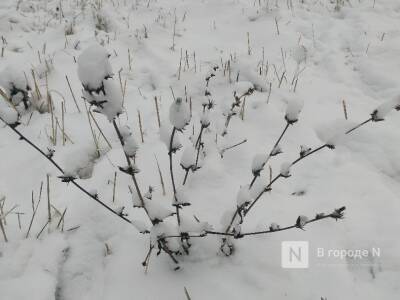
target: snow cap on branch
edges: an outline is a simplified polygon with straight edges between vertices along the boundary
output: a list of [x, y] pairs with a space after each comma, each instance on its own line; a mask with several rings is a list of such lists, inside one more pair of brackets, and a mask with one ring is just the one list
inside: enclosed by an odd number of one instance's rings
[[[150, 233], [150, 242], [152, 246], [158, 245], [157, 244], [158, 240], [163, 238], [167, 236], [172, 236], [179, 235], [179, 234], [176, 229], [176, 228], [169, 224], [165, 223], [157, 223], [151, 228]], [[180, 244], [178, 239], [176, 238], [168, 238], [168, 249], [172, 251], [179, 251], [180, 249]]]
[[279, 154], [283, 153], [282, 149], [280, 145], [276, 145], [271, 152], [271, 156], [275, 156]]
[[251, 82], [247, 81], [240, 81], [235, 83], [234, 92], [237, 97], [240, 97], [244, 95], [251, 95], [254, 91], [254, 86]]
[[375, 122], [379, 121], [383, 121], [387, 115], [388, 114], [393, 110], [396, 109], [396, 110], [400, 110], [400, 96], [398, 96], [393, 99], [385, 102], [380, 105], [372, 112], [371, 116], [373, 121]]
[[28, 93], [31, 89], [24, 74], [22, 70], [19, 70], [13, 67], [6, 67], [0, 74], [0, 85], [4, 90], [7, 96], [13, 105], [19, 105], [22, 101], [27, 109], [28, 106], [29, 97]]
[[209, 127], [210, 123], [209, 115], [208, 112], [204, 112], [201, 116], [200, 120], [201, 126], [205, 128]]
[[18, 125], [19, 115], [17, 111], [8, 103], [2, 99], [0, 99], [0, 116], [9, 126]]
[[269, 230], [272, 231], [276, 231], [280, 229], [280, 225], [279, 225], [276, 223], [271, 223], [269, 227]]
[[173, 198], [172, 205], [186, 206], [190, 205], [190, 202], [186, 192], [184, 188], [182, 187], [177, 189], [175, 194]]
[[237, 195], [237, 206], [243, 206], [247, 205], [252, 202], [253, 198], [249, 189], [249, 185], [246, 185], [241, 187]]
[[183, 98], [177, 97], [171, 105], [170, 107], [169, 114], [169, 119], [172, 125], [178, 130], [182, 130], [189, 124], [190, 120], [190, 112], [189, 105], [185, 102], [181, 99]]
[[166, 124], [168, 123], [166, 122], [161, 123], [163, 124], [160, 128], [160, 138], [164, 143], [167, 147], [168, 151], [175, 152], [179, 150], [182, 146], [182, 144], [180, 142], [179, 137], [176, 133], [174, 136], [172, 144], [172, 149], [170, 149], [170, 141], [173, 128], [172, 126]]
[[103, 91], [98, 93], [94, 92], [90, 93], [85, 90], [84, 91], [83, 95], [86, 101], [87, 101], [92, 105], [96, 106], [95, 111], [103, 114], [107, 117], [110, 122], [114, 120], [114, 118], [121, 114], [123, 110], [122, 104], [123, 100], [121, 91], [117, 84], [113, 79], [110, 78], [103, 80]]
[[184, 170], [188, 170], [194, 167], [196, 163], [196, 152], [195, 148], [191, 145], [188, 145], [183, 152], [181, 159], [180, 165]]
[[253, 159], [252, 164], [252, 172], [254, 176], [258, 176], [259, 174], [263, 169], [265, 165], [269, 158], [269, 155], [265, 154], [256, 154]]
[[124, 142], [124, 144], [123, 148], [126, 154], [130, 157], [134, 157], [139, 147], [135, 139], [134, 138], [130, 128], [128, 126], [124, 126], [120, 128], [120, 132]]
[[309, 218], [303, 215], [301, 215], [297, 218], [296, 222], [296, 226], [302, 230], [307, 223], [309, 219], [307, 219]]
[[180, 222], [179, 231], [181, 232], [188, 233], [192, 233], [205, 234], [205, 232], [209, 230], [213, 230], [213, 228], [208, 222], [204, 222], [198, 221], [193, 218], [189, 218], [181, 214], [180, 218]]
[[303, 157], [309, 154], [312, 150], [311, 148], [305, 145], [301, 145], [300, 148], [300, 157]]
[[109, 61], [109, 54], [106, 49], [98, 44], [96, 44], [89, 47], [82, 52], [78, 59], [78, 76], [83, 85], [86, 90], [90, 92], [97, 91], [101, 89], [104, 79], [110, 78], [113, 74], [111, 65]]
[[299, 99], [292, 99], [288, 102], [285, 116], [285, 120], [290, 124], [292, 124], [298, 121], [299, 115], [303, 107], [303, 101]]
[[161, 222], [168, 217], [173, 215], [175, 213], [162, 205], [156, 201], [153, 200], [143, 199], [145, 203], [145, 206], [148, 212], [149, 216], [153, 223], [159, 223]]
[[290, 167], [291, 169], [292, 163], [290, 162], [285, 162], [281, 164], [280, 174], [281, 176], [286, 178], [291, 176], [290, 171]]

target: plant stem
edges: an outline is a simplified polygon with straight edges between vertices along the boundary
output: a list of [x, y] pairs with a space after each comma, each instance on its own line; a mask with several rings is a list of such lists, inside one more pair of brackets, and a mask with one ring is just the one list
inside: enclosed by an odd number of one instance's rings
[[[176, 128], [174, 127], [172, 131], [170, 140], [169, 149], [168, 156], [169, 154], [169, 165], [171, 180], [173, 189], [174, 197], [174, 198], [177, 203], [176, 194], [176, 189], [174, 177], [173, 168], [173, 162], [172, 158], [173, 154], [173, 148], [172, 150], [173, 144], [173, 140], [176, 132]], [[179, 205], [176, 204], [175, 206], [176, 210], [176, 214], [177, 218], [178, 226], [180, 226], [180, 220], [179, 209]]]

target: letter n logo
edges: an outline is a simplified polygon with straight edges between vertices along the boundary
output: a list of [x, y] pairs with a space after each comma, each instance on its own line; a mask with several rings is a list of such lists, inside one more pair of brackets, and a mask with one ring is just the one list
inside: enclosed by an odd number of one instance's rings
[[306, 241], [283, 241], [281, 245], [281, 264], [282, 268], [309, 268], [309, 243]]

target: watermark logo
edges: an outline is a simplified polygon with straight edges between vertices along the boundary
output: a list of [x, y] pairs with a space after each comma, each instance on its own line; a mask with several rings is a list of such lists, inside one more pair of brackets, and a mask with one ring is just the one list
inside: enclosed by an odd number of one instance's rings
[[309, 241], [283, 241], [281, 245], [281, 264], [282, 268], [304, 269], [309, 267]]

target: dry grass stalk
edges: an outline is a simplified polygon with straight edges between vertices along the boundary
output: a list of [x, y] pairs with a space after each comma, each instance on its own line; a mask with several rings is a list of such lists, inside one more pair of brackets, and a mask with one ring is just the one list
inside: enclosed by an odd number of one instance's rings
[[66, 78], [66, 80], [70, 91], [75, 104], [77, 109], [80, 114], [81, 112], [81, 111], [79, 107], [75, 96], [73, 91], [69, 80], [67, 75], [65, 76]]

